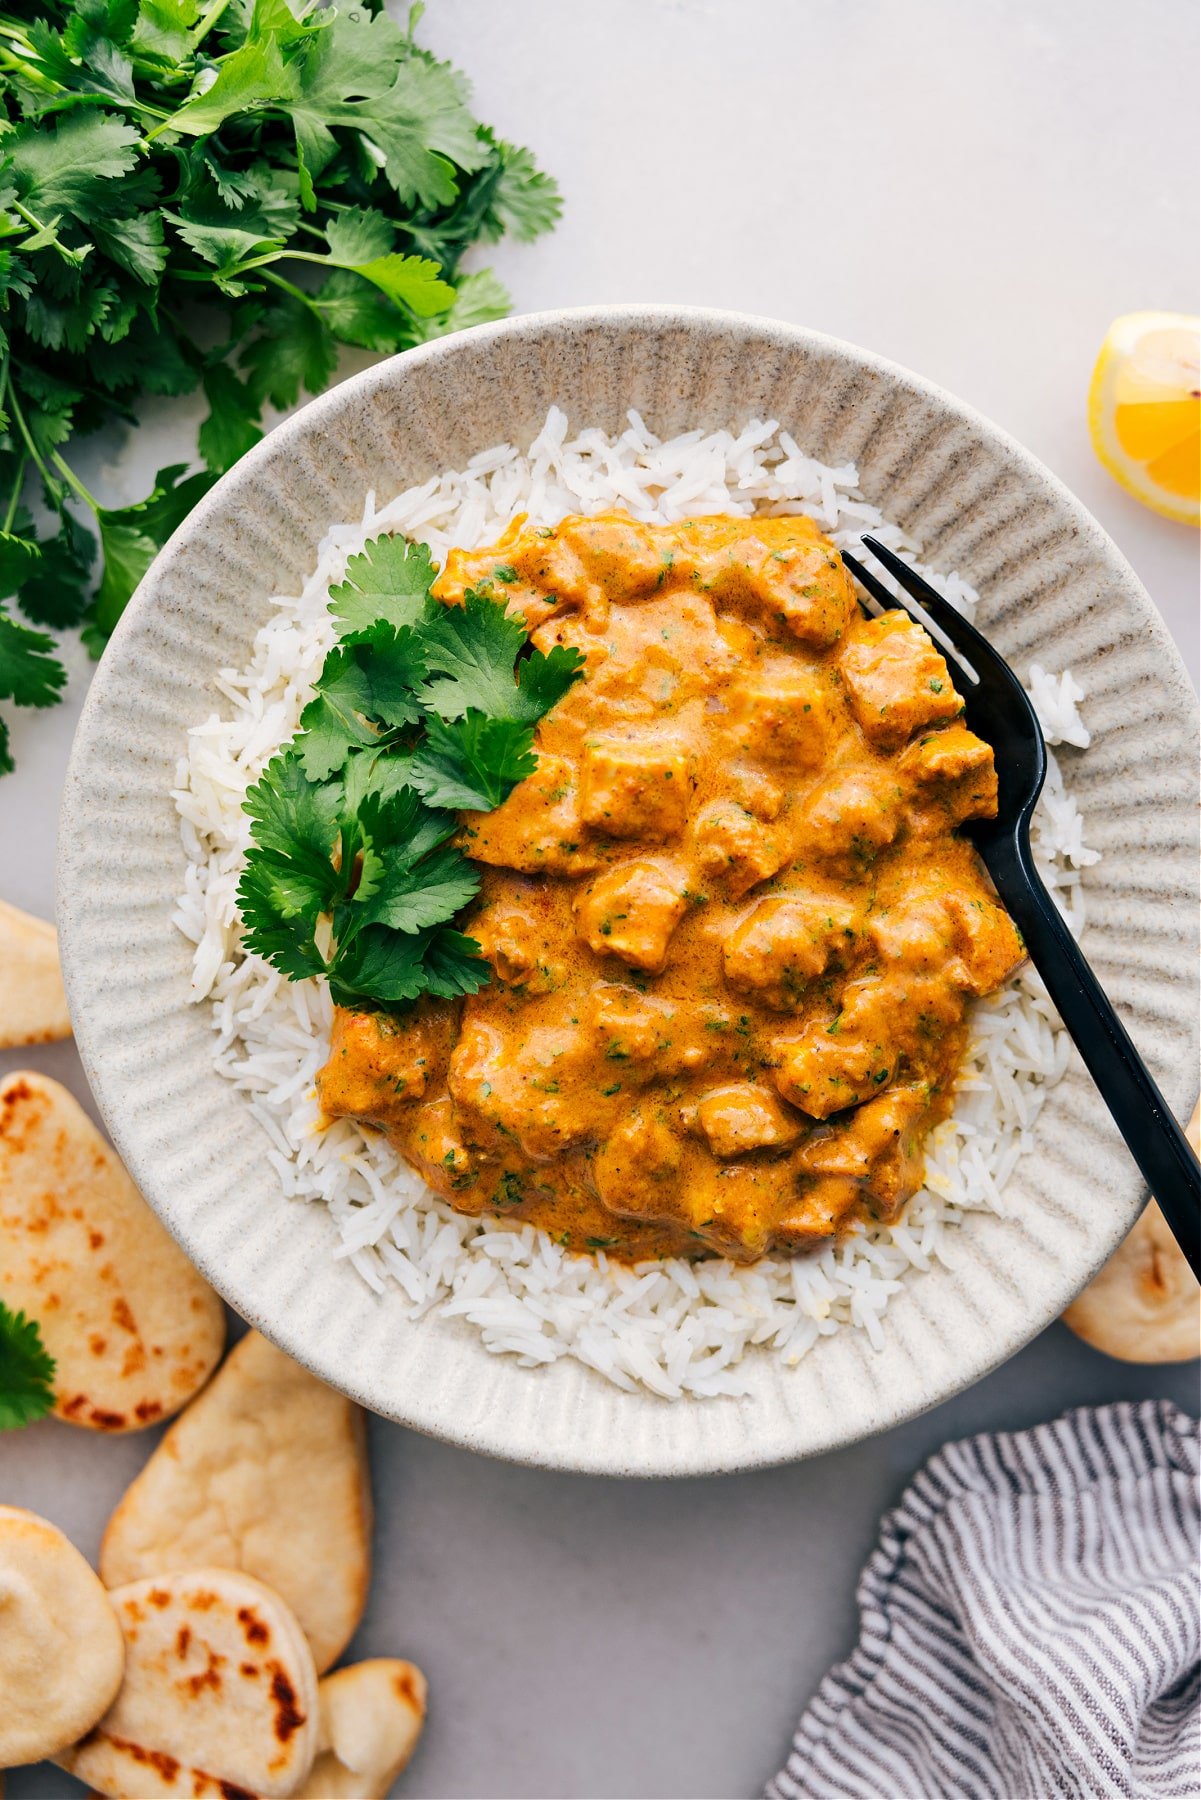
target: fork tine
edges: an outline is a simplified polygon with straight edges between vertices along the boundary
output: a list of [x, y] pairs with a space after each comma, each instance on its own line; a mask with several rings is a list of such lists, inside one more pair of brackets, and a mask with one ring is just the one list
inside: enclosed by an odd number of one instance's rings
[[877, 576], [849, 553], [844, 551], [841, 556], [844, 566], [850, 570], [858, 582], [874, 600], [885, 609], [896, 609], [899, 604], [896, 596], [887, 589]]
[[868, 534], [863, 536], [862, 543], [905, 592], [925, 605], [932, 615], [948, 630], [955, 625], [963, 622], [962, 616], [944, 596], [893, 551]]
[[897, 582], [909, 600], [906, 608], [944, 650], [950, 654], [973, 684], [979, 684], [980, 676], [970, 660], [964, 646], [986, 645], [979, 633], [943, 596], [892, 551], [868, 534], [861, 541]]

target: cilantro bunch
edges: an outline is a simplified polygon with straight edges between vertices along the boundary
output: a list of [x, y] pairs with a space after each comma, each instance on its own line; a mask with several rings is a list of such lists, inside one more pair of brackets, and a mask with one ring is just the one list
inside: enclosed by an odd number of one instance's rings
[[20, 1311], [14, 1313], [0, 1300], [0, 1430], [19, 1428], [44, 1416], [53, 1405], [55, 1362], [45, 1349], [37, 1323]]
[[[558, 192], [526, 150], [501, 141], [471, 114], [465, 79], [415, 44], [416, 6], [402, 28], [373, 0], [346, 9], [301, 0], [0, 0], [0, 698], [27, 707], [53, 704], [66, 678], [47, 630], [80, 624], [97, 654], [154, 554], [214, 480], [260, 438], [266, 404], [284, 408], [329, 384], [341, 343], [388, 353], [505, 314], [508, 296], [489, 270], [460, 274], [463, 252], [508, 233], [529, 240], [555, 223]], [[118, 418], [133, 422], [142, 395], [183, 395], [200, 387], [209, 405], [197, 445], [205, 469], [165, 468], [142, 503], [106, 509], [86, 488], [68, 459], [74, 439]], [[0, 718], [0, 772], [12, 766]]]
[[532, 648], [522, 623], [484, 592], [469, 591], [462, 606], [443, 606], [429, 592], [436, 572], [426, 546], [383, 536], [349, 561], [345, 581], [330, 593], [339, 641], [328, 655], [294, 740], [268, 766], [243, 805], [252, 822], [252, 841], [238, 893], [247, 947], [292, 979], [325, 978], [337, 1003], [359, 1010], [398, 1008], [426, 993], [447, 998], [477, 991], [490, 977], [477, 946], [450, 923], [478, 891], [478, 875], [451, 842], [459, 810], [492, 810], [535, 768], [534, 727], [583, 672], [579, 652], [558, 647], [545, 654]]

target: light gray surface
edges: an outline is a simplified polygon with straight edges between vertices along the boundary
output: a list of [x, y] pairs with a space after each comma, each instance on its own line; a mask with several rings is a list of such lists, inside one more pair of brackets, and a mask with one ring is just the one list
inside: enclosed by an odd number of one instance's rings
[[[446, 0], [432, 7], [423, 36], [473, 74], [482, 116], [535, 146], [564, 184], [569, 215], [546, 244], [495, 256], [520, 308], [633, 298], [689, 300], [773, 314], [857, 340], [943, 383], [1012, 431], [1069, 483], [1117, 540], [1160, 605], [1195, 678], [1197, 535], [1139, 510], [1091, 460], [1083, 399], [1094, 351], [1112, 315], [1147, 306], [1196, 310], [1195, 21], [1180, 1], [922, 1], [774, 0], [511, 1]], [[620, 1484], [512, 1470], [384, 1426], [374, 1432], [379, 1571], [357, 1652], [413, 1654], [431, 1676], [433, 1714], [425, 1742], [399, 1792], [424, 1795], [730, 1796], [754, 1791], [781, 1757], [794, 1711], [853, 1634], [853, 1583], [880, 1514], [921, 1459], [947, 1436], [1032, 1422], [1074, 1403], [1152, 1394], [1197, 1407], [1196, 1370], [1132, 1370], [1097, 1357], [1056, 1326], [999, 1373], [938, 1411], [869, 1444], [793, 1469], [667, 1486]], [[150, 1446], [145, 1439], [106, 1443], [52, 1424], [0, 1440], [0, 1498], [46, 1511], [93, 1554], [105, 1516]], [[0, 783], [0, 844], [4, 897], [43, 912], [50, 906], [55, 805], [70, 727], [62, 711], [22, 724], [19, 774]], [[132, 455], [97, 449], [109, 496], [134, 498], [181, 438], [162, 427]], [[15, 1798], [79, 1791], [45, 1770], [9, 1780]], [[78, 1086], [72, 1051], [62, 1047], [32, 1060]], [[894, 202], [914, 190], [931, 195], [929, 209]], [[955, 218], [931, 239], [924, 215]]]

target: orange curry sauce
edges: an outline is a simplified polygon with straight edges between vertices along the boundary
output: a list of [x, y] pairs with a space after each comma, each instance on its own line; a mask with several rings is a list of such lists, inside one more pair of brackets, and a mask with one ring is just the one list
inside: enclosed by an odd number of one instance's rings
[[469, 587], [506, 599], [541, 647], [577, 645], [588, 671], [538, 727], [538, 768], [496, 812], [464, 815], [460, 844], [483, 868], [483, 891], [462, 922], [494, 969], [495, 981], [465, 1002], [422, 1001], [407, 1016], [339, 1012], [319, 1091], [325, 1112], [373, 1122], [456, 1210], [533, 1221], [573, 1251], [604, 1249], [621, 1258], [722, 1253], [743, 1261], [822, 1245], [859, 1216], [891, 1217], [920, 1182], [926, 1132], [950, 1110], [970, 998], [994, 989], [1023, 957], [1020, 939], [957, 825], [996, 812], [993, 750], [967, 729], [947, 666], [924, 632], [899, 612], [865, 620], [835, 547], [806, 518], [704, 518], [656, 527], [611, 514], [533, 530], [518, 520], [492, 548], [451, 553], [434, 593], [454, 605]]

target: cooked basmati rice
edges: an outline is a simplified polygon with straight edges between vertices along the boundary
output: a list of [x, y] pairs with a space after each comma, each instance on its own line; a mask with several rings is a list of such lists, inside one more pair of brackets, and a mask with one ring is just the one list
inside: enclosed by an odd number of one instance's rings
[[[1030, 1136], [1047, 1091], [1067, 1067], [1069, 1043], [1036, 973], [1027, 967], [974, 1008], [972, 1039], [952, 1115], [930, 1138], [924, 1184], [896, 1223], [868, 1226], [822, 1252], [739, 1267], [725, 1260], [671, 1260], [632, 1269], [606, 1259], [570, 1255], [534, 1227], [458, 1215], [424, 1185], [381, 1135], [344, 1120], [322, 1126], [313, 1081], [327, 1054], [333, 1006], [318, 982], [291, 983], [241, 948], [235, 893], [249, 837], [244, 792], [294, 729], [333, 636], [327, 598], [350, 556], [385, 530], [425, 540], [439, 562], [451, 547], [488, 543], [520, 512], [537, 525], [617, 506], [644, 520], [670, 521], [701, 513], [808, 513], [843, 547], [855, 549], [865, 529], [914, 560], [916, 547], [860, 495], [855, 466], [828, 467], [807, 456], [776, 420], [750, 421], [738, 433], [691, 431], [663, 443], [634, 411], [618, 437], [590, 428], [572, 434], [565, 413], [554, 407], [528, 451], [500, 444], [380, 505], [369, 492], [361, 520], [331, 526], [300, 596], [276, 596], [247, 669], [222, 671], [216, 684], [227, 706], [191, 730], [175, 793], [188, 865], [175, 922], [195, 947], [192, 998], [212, 1005], [216, 1067], [243, 1095], [262, 1128], [283, 1196], [326, 1205], [332, 1217], [331, 1255], [347, 1258], [384, 1303], [464, 1318], [491, 1352], [513, 1354], [529, 1367], [572, 1355], [624, 1390], [642, 1386], [666, 1398], [742, 1393], [746, 1386], [735, 1368], [750, 1345], [766, 1345], [792, 1366], [822, 1337], [848, 1325], [882, 1348], [884, 1309], [908, 1273], [954, 1262], [956, 1230], [970, 1211], [1005, 1213], [1005, 1186]], [[1083, 923], [1080, 871], [1098, 859], [1084, 843], [1082, 820], [1053, 759], [1033, 830], [1036, 860], [1076, 933]], [[1032, 664], [1029, 689], [1049, 744], [1089, 744], [1077, 707], [1084, 694], [1067, 671], [1056, 676]], [[956, 607], [971, 617], [978, 596], [959, 575], [925, 574]]]

